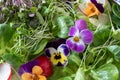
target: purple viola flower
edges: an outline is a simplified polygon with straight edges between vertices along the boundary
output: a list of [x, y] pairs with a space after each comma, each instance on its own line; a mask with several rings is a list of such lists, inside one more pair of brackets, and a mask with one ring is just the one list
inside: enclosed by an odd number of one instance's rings
[[96, 6], [98, 10], [102, 13], [104, 12], [104, 9], [102, 4], [96, 2], [98, 1], [95, 0], [91, 0], [92, 3]]
[[90, 44], [91, 43], [93, 39], [93, 35], [91, 31], [87, 29], [87, 25], [85, 21], [83, 20], [77, 20], [75, 23], [75, 27], [70, 27], [70, 30], [68, 35], [71, 36], [71, 37], [66, 40], [66, 44], [68, 45], [70, 49], [75, 51], [78, 52], [83, 52], [85, 48], [85, 44]]
[[54, 65], [59, 66], [66, 66], [68, 62], [67, 56], [68, 57], [70, 53], [70, 51], [67, 45], [66, 44], [62, 44], [56, 49], [52, 47], [50, 47], [45, 50], [46, 55], [50, 58], [50, 60]]
[[20, 76], [24, 73], [26, 72], [31, 73], [32, 73], [32, 68], [37, 65], [39, 65], [38, 61], [34, 60], [32, 61], [31, 61], [25, 64], [21, 65], [18, 71], [18, 72]]

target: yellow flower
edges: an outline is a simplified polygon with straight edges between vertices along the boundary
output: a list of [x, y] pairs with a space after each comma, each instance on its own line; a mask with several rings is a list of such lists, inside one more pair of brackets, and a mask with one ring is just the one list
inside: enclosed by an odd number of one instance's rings
[[84, 12], [88, 17], [95, 16], [99, 16], [100, 14], [100, 12], [97, 8], [93, 3], [88, 3], [88, 5]]
[[59, 53], [53, 53], [50, 58], [51, 62], [55, 65], [59, 65], [58, 66], [63, 64], [63, 65], [67, 64], [68, 60], [66, 56], [62, 53], [58, 52]]
[[59, 66], [66, 66], [68, 62], [67, 56], [68, 57], [70, 53], [68, 46], [66, 44], [62, 44], [56, 49], [52, 47], [50, 47], [45, 50], [46, 54], [50, 59], [50, 60], [54, 65]]

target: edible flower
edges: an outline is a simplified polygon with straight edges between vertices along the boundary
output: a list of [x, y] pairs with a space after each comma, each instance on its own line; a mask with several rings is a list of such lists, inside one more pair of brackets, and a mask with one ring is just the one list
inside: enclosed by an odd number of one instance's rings
[[96, 2], [98, 1], [95, 0], [91, 0], [91, 2], [88, 2], [87, 8], [84, 10], [84, 12], [88, 17], [95, 16], [99, 16], [101, 12], [102, 14], [104, 11], [104, 9], [102, 5], [102, 4]]
[[39, 66], [34, 66], [32, 69], [32, 73], [28, 73], [28, 72], [23, 73], [21, 77], [22, 77], [22, 80], [47, 80], [47, 78], [45, 76], [41, 75], [43, 72], [42, 68]]
[[66, 44], [62, 44], [56, 49], [52, 47], [50, 47], [45, 50], [46, 54], [50, 59], [53, 64], [57, 66], [66, 66], [68, 62], [67, 56], [68, 57], [70, 53], [68, 46]]
[[70, 27], [70, 30], [68, 35], [71, 37], [66, 40], [66, 44], [70, 49], [79, 53], [79, 52], [83, 52], [85, 49], [85, 44], [90, 44], [91, 43], [93, 39], [93, 35], [91, 31], [87, 29], [87, 25], [85, 21], [85, 20], [80, 19], [80, 20], [75, 21], [75, 26], [74, 27]]
[[18, 72], [22, 79], [23, 80], [46, 80], [47, 78], [45, 77], [49, 77], [53, 74], [53, 70], [52, 65], [50, 61], [47, 56], [43, 55], [40, 56], [35, 59], [36, 60], [30, 61], [20, 66], [19, 71]]

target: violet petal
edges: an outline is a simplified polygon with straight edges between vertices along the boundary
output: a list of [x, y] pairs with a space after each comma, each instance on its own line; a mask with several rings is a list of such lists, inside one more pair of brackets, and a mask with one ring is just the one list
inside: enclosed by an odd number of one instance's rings
[[70, 51], [67, 45], [66, 44], [62, 44], [58, 47], [57, 51], [60, 52], [66, 56], [69, 56], [70, 52]]
[[45, 51], [46, 55], [49, 57], [51, 57], [51, 54], [56, 53], [57, 53], [57, 50], [55, 48], [51, 47], [49, 49], [48, 47]]
[[79, 53], [79, 52], [83, 52], [85, 48], [84, 42], [81, 40], [79, 42], [75, 42], [74, 43], [73, 38], [68, 38], [66, 41], [66, 43], [69, 47], [70, 49], [75, 51]]
[[84, 30], [82, 29], [87, 29], [87, 24], [85, 20], [81, 19], [80, 20], [76, 20], [75, 23], [75, 27], [79, 29], [79, 31]]
[[59, 38], [55, 40], [48, 43], [47, 42], [46, 48], [52, 47], [56, 49], [57, 49], [60, 44], [65, 44], [66, 40], [67, 39]]
[[75, 27], [70, 27], [70, 32], [69, 30], [68, 36], [72, 36], [79, 35], [79, 32], [77, 28]]
[[96, 2], [98, 1], [94, 0], [91, 0], [92, 3], [96, 6], [98, 10], [102, 13], [104, 12], [104, 8], [103, 8], [102, 4]]
[[35, 60], [34, 60], [32, 61], [31, 61], [25, 64], [21, 65], [18, 71], [18, 72], [20, 76], [25, 72], [32, 73], [32, 70], [33, 66], [40, 64]]
[[30, 13], [29, 16], [30, 17], [34, 17], [36, 15], [34, 13]]
[[84, 43], [87, 44], [91, 43], [93, 40], [93, 34], [90, 30], [86, 29], [85, 29], [80, 32], [80, 36]]

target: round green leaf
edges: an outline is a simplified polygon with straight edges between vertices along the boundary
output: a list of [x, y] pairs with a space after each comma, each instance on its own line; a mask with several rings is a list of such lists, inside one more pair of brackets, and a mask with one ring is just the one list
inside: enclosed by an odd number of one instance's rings
[[100, 66], [97, 70], [93, 71], [91, 71], [92, 74], [91, 75], [94, 79], [95, 80], [118, 80], [119, 73], [117, 67], [115, 65], [111, 64], [107, 64]]
[[57, 22], [56, 22], [59, 30], [58, 31], [58, 35], [57, 33], [58, 37], [63, 38], [64, 38], [68, 37], [69, 27], [73, 25], [74, 25], [74, 23], [73, 19], [69, 16], [60, 16], [62, 17], [58, 17]]

